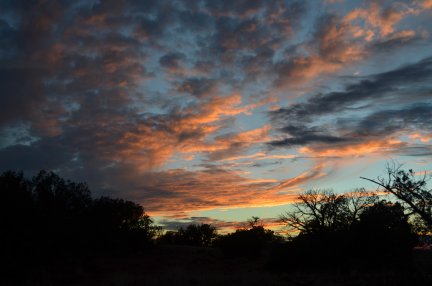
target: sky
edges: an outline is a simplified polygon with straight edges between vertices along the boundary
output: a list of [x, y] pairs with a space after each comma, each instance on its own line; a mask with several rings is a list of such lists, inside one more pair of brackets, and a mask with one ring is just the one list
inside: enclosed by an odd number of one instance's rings
[[338, 193], [363, 187], [373, 191], [377, 187], [359, 177], [375, 178], [384, 174], [386, 164], [395, 162], [420, 173], [432, 173], [432, 0], [389, 1], [313, 0], [308, 1], [210, 0], [133, 0], [129, 1], [1, 0], [0, 5], [0, 170], [22, 170], [29, 176], [42, 169], [52, 170], [64, 178], [87, 183], [95, 196], [121, 197], [141, 204], [150, 215], [169, 229], [187, 223], [211, 223], [221, 228], [234, 227], [251, 216], [259, 216], [272, 226], [279, 215], [287, 210], [298, 194], [309, 189], [332, 189]]

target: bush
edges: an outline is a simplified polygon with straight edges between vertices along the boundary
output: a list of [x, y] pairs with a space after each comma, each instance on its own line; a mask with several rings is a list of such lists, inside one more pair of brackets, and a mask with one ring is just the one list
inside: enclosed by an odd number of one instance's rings
[[159, 243], [170, 244], [184, 245], [199, 246], [210, 246], [217, 235], [216, 228], [209, 224], [190, 224], [185, 228], [181, 227], [177, 232], [172, 231], [168, 231], [158, 239]]
[[227, 257], [245, 257], [252, 258], [260, 256], [262, 253], [264, 248], [272, 242], [279, 241], [280, 237], [276, 236], [272, 230], [266, 229], [261, 225], [257, 225], [258, 221], [258, 218], [254, 217], [252, 221], [249, 222], [251, 228], [247, 229], [239, 229], [232, 233], [219, 237], [217, 241], [217, 246], [219, 246], [223, 253]]

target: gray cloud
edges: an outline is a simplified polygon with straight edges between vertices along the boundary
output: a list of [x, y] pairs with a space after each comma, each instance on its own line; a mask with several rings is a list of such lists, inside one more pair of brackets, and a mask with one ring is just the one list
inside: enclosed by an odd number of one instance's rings
[[162, 67], [169, 68], [176, 68], [180, 67], [182, 61], [183, 63], [186, 59], [186, 55], [182, 53], [178, 52], [172, 52], [174, 53], [169, 53], [163, 56], [159, 59], [159, 62]]
[[193, 77], [195, 78], [189, 78], [185, 80], [177, 87], [177, 91], [187, 93], [197, 97], [201, 97], [207, 95], [212, 92], [216, 91], [217, 87], [217, 80], [209, 78], [197, 78]]
[[299, 126], [289, 125], [282, 128], [281, 131], [290, 135], [290, 137], [285, 138], [273, 141], [269, 143], [271, 146], [278, 147], [287, 147], [299, 145], [305, 145], [313, 143], [329, 143], [327, 144], [346, 142], [352, 142], [353, 139], [339, 137], [325, 134], [325, 132], [329, 132], [326, 130], [318, 130], [318, 128], [309, 128], [305, 126]]
[[[382, 104], [384, 99], [391, 100], [397, 98], [404, 102], [408, 102], [422, 99], [427, 100], [430, 96], [432, 89], [429, 81], [432, 77], [432, 58], [427, 58], [418, 62], [404, 66], [390, 71], [369, 76], [363, 78], [357, 83], [346, 86], [344, 90], [340, 91], [314, 95], [304, 103], [295, 104], [287, 108], [282, 108], [271, 113], [272, 118], [276, 120], [280, 119], [284, 120], [307, 121], [313, 120], [313, 117], [342, 112], [356, 105], [367, 103], [367, 100], [373, 100], [378, 104]], [[410, 92], [409, 96], [405, 93]]]
[[354, 127], [350, 135], [354, 137], [363, 136], [385, 136], [399, 131], [408, 129], [413, 130], [419, 130], [432, 131], [432, 104], [427, 102], [420, 104], [415, 104], [397, 109], [386, 109], [379, 111], [373, 113], [356, 122], [356, 121], [349, 123], [350, 127]]
[[[400, 67], [393, 70], [360, 78], [358, 82], [348, 85], [341, 91], [317, 94], [311, 97], [307, 101], [274, 111], [270, 115], [274, 122], [280, 126], [280, 133], [289, 135], [268, 143], [274, 147], [289, 147], [297, 145], [319, 145], [321, 150], [325, 146], [348, 146], [353, 143], [358, 143], [385, 138], [402, 131], [421, 132], [431, 133], [432, 127], [432, 107], [430, 99], [432, 92], [432, 86], [429, 82], [432, 78], [432, 58], [426, 58], [418, 62]], [[410, 152], [402, 150], [393, 150], [402, 154], [418, 154], [419, 152]], [[419, 153], [428, 154], [428, 150]], [[329, 119], [330, 114], [333, 119]]]

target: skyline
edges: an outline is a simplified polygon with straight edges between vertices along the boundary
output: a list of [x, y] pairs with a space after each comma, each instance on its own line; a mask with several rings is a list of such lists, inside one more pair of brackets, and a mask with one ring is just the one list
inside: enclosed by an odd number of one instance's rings
[[70, 180], [87, 182], [95, 195], [108, 195], [132, 200], [143, 205], [146, 212], [167, 226], [193, 222], [209, 222], [229, 226], [252, 216], [259, 216], [268, 220], [283, 212], [299, 193], [312, 188], [333, 189], [339, 193], [362, 187], [375, 190], [375, 186], [359, 178], [382, 176], [387, 162], [396, 161], [418, 172], [432, 173], [432, 0], [394, 1], [202, 1], [6, 1], [0, 3], [0, 170], [22, 170], [31, 175], [41, 169], [52, 170]]

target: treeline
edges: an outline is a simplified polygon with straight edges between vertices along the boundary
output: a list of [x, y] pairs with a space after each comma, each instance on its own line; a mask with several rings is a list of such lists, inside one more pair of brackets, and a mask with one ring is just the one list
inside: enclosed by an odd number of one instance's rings
[[82, 183], [75, 183], [61, 178], [53, 172], [41, 171], [31, 179], [26, 179], [21, 172], [15, 172], [7, 171], [0, 176], [0, 224], [1, 234], [0, 239], [1, 257], [9, 261], [11, 268], [14, 263], [22, 264], [22, 262], [37, 263], [73, 256], [86, 256], [100, 254], [126, 253], [146, 249], [152, 242], [153, 238], [160, 232], [161, 228], [156, 226], [140, 205], [123, 199], [103, 197], [93, 199], [87, 185]]
[[294, 205], [294, 210], [281, 216], [281, 220], [285, 222], [290, 229], [297, 234], [275, 252], [272, 258], [272, 266], [276, 269], [293, 271], [304, 270], [321, 270], [326, 271], [330, 269], [337, 270], [362, 269], [360, 270], [404, 269], [410, 264], [413, 247], [418, 243], [417, 235], [405, 212], [403, 207], [400, 203], [381, 200], [373, 194], [369, 194], [362, 189], [348, 194], [336, 194], [330, 191], [309, 191], [299, 196], [300, 202]]
[[380, 269], [384, 268], [399, 269], [409, 265], [413, 247], [418, 243], [419, 235], [430, 234], [431, 224], [432, 192], [426, 189], [426, 177], [418, 178], [412, 170], [406, 172], [397, 168], [388, 168], [388, 177], [384, 179], [369, 180], [379, 184], [383, 192], [393, 195], [391, 202], [362, 189], [343, 194], [322, 190], [312, 190], [300, 195], [296, 204], [280, 218], [291, 234], [288, 238], [284, 238], [265, 228], [255, 216], [246, 226], [226, 235], [218, 235], [216, 228], [208, 224], [192, 224], [174, 231], [163, 232], [144, 211], [142, 206], [122, 199], [105, 197], [93, 198], [87, 185], [62, 179], [53, 172], [41, 171], [31, 179], [24, 178], [23, 173], [7, 171], [0, 176], [0, 227], [2, 231], [0, 238], [1, 256], [9, 262], [9, 270], [18, 267], [30, 267], [36, 262], [53, 262], [70, 257], [85, 257], [99, 255], [121, 255], [146, 251], [155, 244], [185, 245], [220, 248], [225, 257], [240, 257], [255, 258], [267, 253], [270, 269], [284, 271], [299, 271], [338, 269]]
[[[270, 269], [284, 271], [301, 271], [337, 269], [341, 270], [354, 269], [373, 270], [391, 269], [396, 270], [405, 269], [410, 265], [414, 246], [421, 244], [424, 238], [430, 238], [432, 227], [432, 190], [427, 189], [427, 175], [416, 174], [413, 170], [404, 171], [398, 166], [388, 166], [386, 176], [368, 180], [378, 185], [380, 195], [359, 189], [343, 194], [337, 194], [330, 190], [311, 190], [299, 195], [297, 202], [284, 214], [280, 216], [280, 221], [284, 223], [289, 234], [289, 238], [282, 238], [260, 224], [257, 217], [250, 220], [249, 225], [226, 235], [216, 235], [215, 229], [208, 225], [191, 225], [176, 232], [168, 232], [158, 239], [164, 243], [208, 246], [212, 245], [220, 248], [226, 257], [258, 257], [266, 250], [270, 253]], [[193, 239], [190, 237], [198, 237], [205, 234], [206, 239]]]
[[265, 248], [273, 244], [280, 243], [284, 240], [282, 236], [278, 235], [273, 231], [269, 229], [265, 229], [258, 217], [252, 217], [245, 226], [241, 227], [234, 232], [223, 235], [218, 234], [216, 228], [208, 224], [191, 224], [186, 227], [181, 227], [176, 231], [167, 231], [156, 240], [159, 244], [177, 245], [200, 246], [210, 246], [220, 248], [225, 257], [240, 257], [255, 258], [260, 256]]

